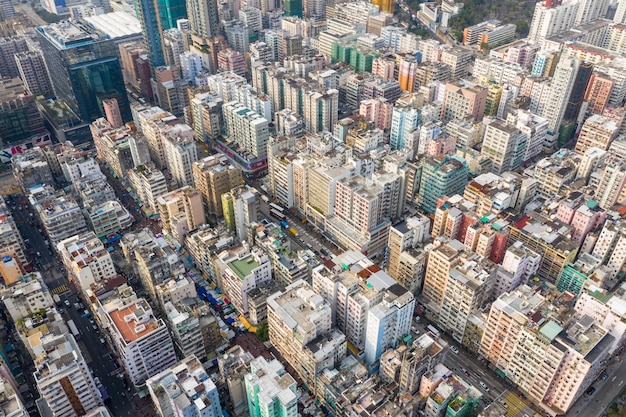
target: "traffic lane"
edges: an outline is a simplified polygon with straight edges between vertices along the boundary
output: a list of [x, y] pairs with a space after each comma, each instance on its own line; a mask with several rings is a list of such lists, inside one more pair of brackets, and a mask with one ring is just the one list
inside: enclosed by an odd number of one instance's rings
[[[297, 237], [292, 235], [289, 231], [285, 231], [285, 233], [291, 241], [295, 243], [299, 248], [304, 249], [308, 249], [307, 243], [312, 247], [314, 251], [320, 253], [320, 249], [323, 248], [326, 250], [330, 250], [328, 248], [324, 247], [307, 233], [302, 231], [302, 229], [292, 218], [288, 218], [288, 222], [290, 227], [295, 227], [299, 234]], [[269, 211], [269, 205], [261, 200], [260, 203], [260, 211], [264, 218], [276, 222], [276, 219], [271, 216]]]
[[[459, 352], [459, 355], [455, 354], [451, 351], [447, 352], [447, 353], [443, 363], [457, 374], [463, 379], [470, 383], [482, 392], [485, 398], [489, 401], [495, 400], [506, 388], [492, 376], [487, 373], [488, 372], [476, 366]], [[488, 393], [480, 384], [482, 381], [489, 389]]]
[[100, 331], [94, 331], [88, 318], [82, 318], [85, 309], [76, 310], [73, 305], [77, 298], [76, 294], [72, 294], [68, 297], [62, 297], [62, 299], [69, 299], [73, 306], [66, 308], [67, 315], [73, 320], [81, 334], [81, 343], [87, 351], [90, 360], [87, 365], [93, 370], [94, 376], [97, 376], [111, 398], [106, 404], [116, 417], [133, 415], [133, 408], [128, 398], [129, 396], [125, 382], [117, 376], [113, 374], [119, 366], [116, 367], [114, 355], [110, 352], [106, 344], [101, 344], [99, 338], [103, 337]]
[[[259, 206], [262, 217], [272, 221], [276, 222], [276, 219], [271, 216], [269, 212], [269, 206], [265, 202], [261, 200]], [[285, 234], [290, 241], [296, 244], [297, 247], [301, 249], [307, 249], [305, 245], [304, 245], [295, 237], [287, 230], [284, 230]]]
[[625, 361], [621, 360], [618, 365], [606, 373], [610, 376], [604, 381], [598, 380], [591, 385], [597, 389], [592, 395], [583, 394], [572, 408], [568, 412], [565, 416], [575, 416], [596, 417], [600, 416], [619, 394], [624, 389], [626, 382], [626, 365]]
[[[22, 203], [22, 199], [20, 197], [13, 199], [15, 209], [12, 209], [12, 213], [23, 240], [29, 239], [28, 248], [34, 255], [35, 264], [46, 265], [52, 261], [52, 257], [49, 252], [50, 248], [45, 243], [47, 239], [43, 232], [38, 216], [28, 203], [25, 207]], [[41, 255], [36, 255], [38, 251]]]

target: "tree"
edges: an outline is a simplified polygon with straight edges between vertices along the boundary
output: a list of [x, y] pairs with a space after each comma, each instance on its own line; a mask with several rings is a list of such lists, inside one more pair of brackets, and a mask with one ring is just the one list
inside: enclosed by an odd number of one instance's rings
[[268, 323], [266, 322], [262, 322], [257, 326], [256, 333], [257, 337], [262, 341], [260, 342], [265, 342], [269, 340], [269, 334]]
[[515, 23], [516, 25], [516, 31], [519, 36], [524, 37], [529, 33], [529, 26], [528, 21], [524, 20], [519, 20]]

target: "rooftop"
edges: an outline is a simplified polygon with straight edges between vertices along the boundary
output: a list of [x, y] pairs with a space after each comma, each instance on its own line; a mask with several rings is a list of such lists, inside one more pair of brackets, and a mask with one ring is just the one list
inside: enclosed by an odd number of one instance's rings
[[257, 268], [261, 265], [259, 262], [257, 262], [252, 254], [250, 254], [244, 258], [238, 259], [232, 261], [228, 264], [232, 271], [235, 272], [240, 279], [244, 279], [248, 276]]
[[141, 26], [139, 20], [131, 14], [124, 12], [113, 12], [99, 15], [89, 16], [84, 18], [92, 27], [105, 33], [112, 39], [122, 37], [136, 35], [141, 35]]
[[145, 300], [139, 299], [133, 304], [111, 311], [109, 315], [113, 323], [126, 343], [135, 341], [149, 334], [163, 325], [163, 323], [155, 319], [149, 306]]

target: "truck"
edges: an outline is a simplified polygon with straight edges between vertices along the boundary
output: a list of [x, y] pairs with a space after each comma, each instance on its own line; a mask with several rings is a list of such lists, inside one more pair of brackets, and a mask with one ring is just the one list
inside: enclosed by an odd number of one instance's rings
[[288, 224], [287, 221], [283, 220], [281, 220], [280, 223], [281, 227], [284, 228], [288, 228]]
[[67, 323], [70, 330], [76, 340], [80, 340], [81, 336], [73, 320], [69, 320]]
[[296, 229], [292, 227], [291, 228], [290, 226], [289, 231], [294, 237], [297, 237], [298, 235], [298, 233]]
[[58, 294], [54, 294], [53, 297], [53, 299], [56, 305], [59, 306], [61, 305], [61, 300]]
[[440, 332], [432, 325], [428, 325], [426, 328], [428, 332], [432, 334], [433, 336], [438, 337], [440, 336]]
[[262, 195], [261, 198], [263, 201], [264, 202], [267, 204], [269, 203], [269, 199], [266, 195]]

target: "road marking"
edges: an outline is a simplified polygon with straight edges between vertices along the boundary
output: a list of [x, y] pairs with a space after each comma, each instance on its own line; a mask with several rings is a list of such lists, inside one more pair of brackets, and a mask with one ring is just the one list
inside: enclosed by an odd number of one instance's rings
[[611, 380], [611, 382], [615, 381], [616, 377], [615, 375]]
[[621, 386], [623, 385], [624, 381], [622, 380], [621, 380], [618, 386], [622, 387]]

